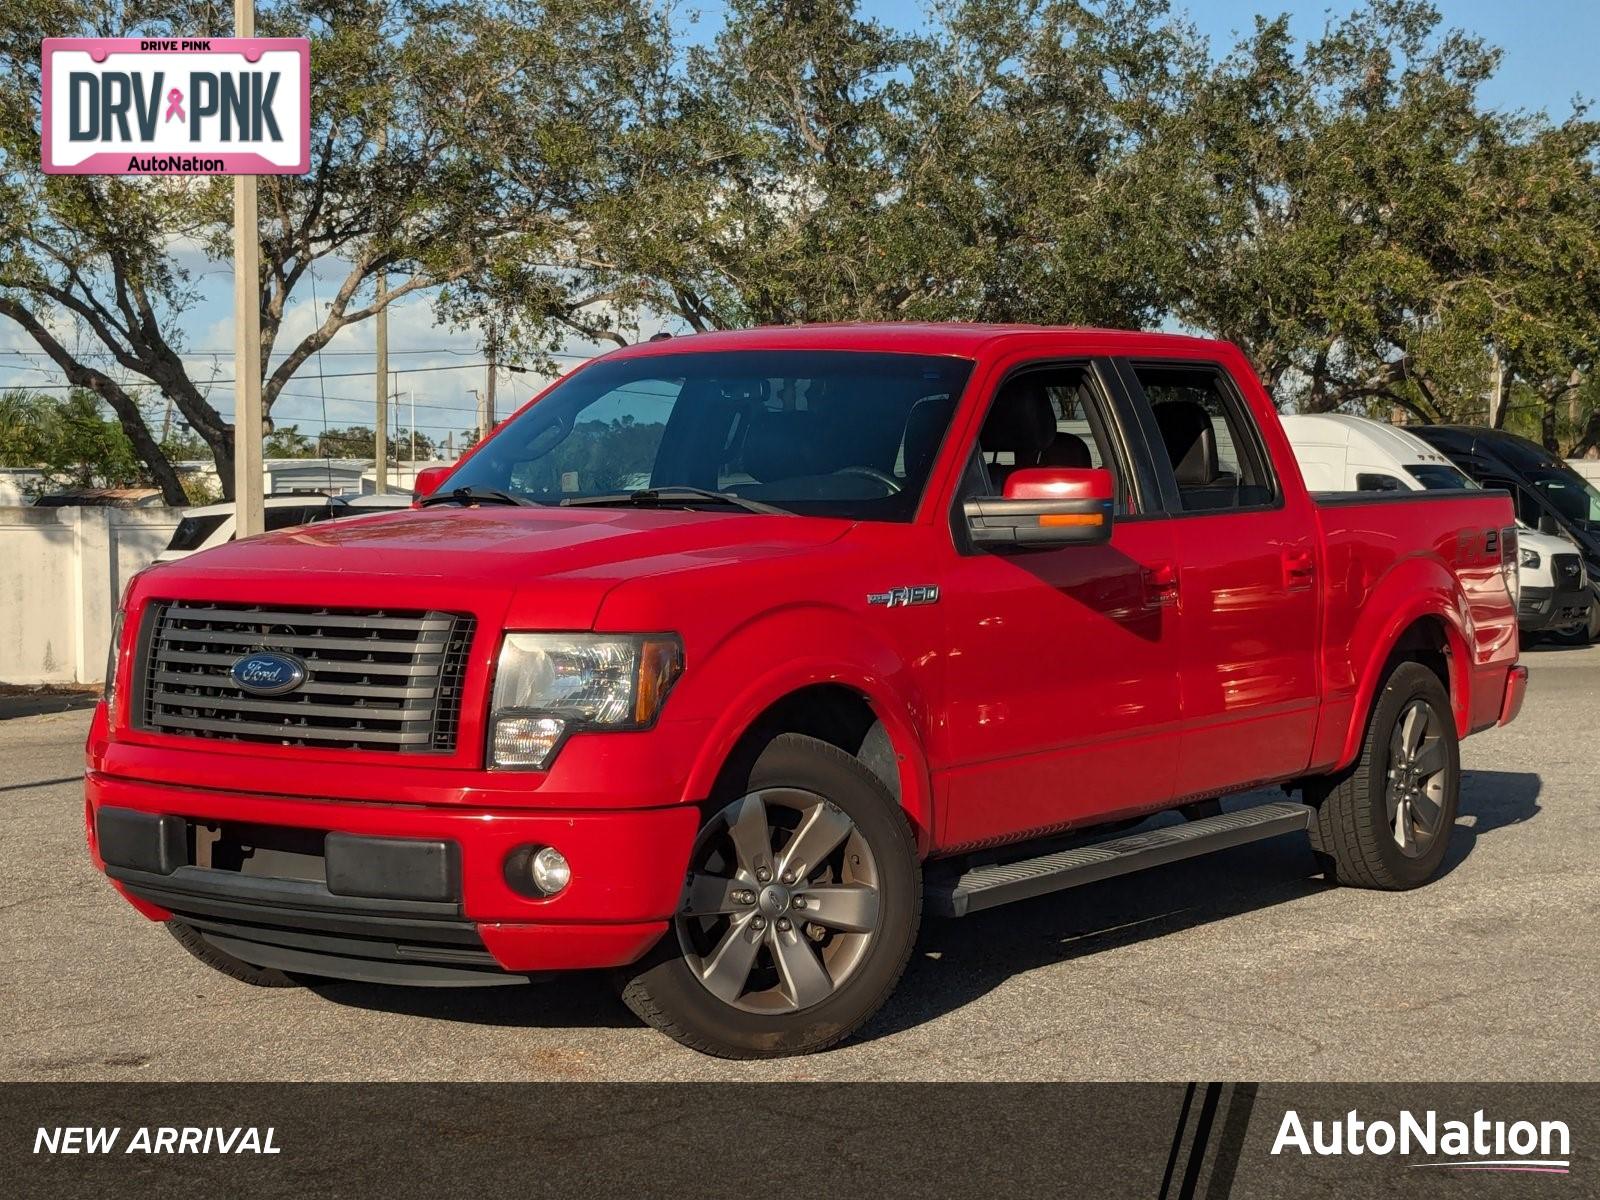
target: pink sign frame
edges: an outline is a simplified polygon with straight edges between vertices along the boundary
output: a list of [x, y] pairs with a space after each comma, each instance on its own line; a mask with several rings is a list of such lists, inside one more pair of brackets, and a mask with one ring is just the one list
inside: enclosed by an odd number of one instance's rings
[[[308, 38], [45, 38], [41, 44], [42, 84], [41, 166], [45, 173], [91, 175], [147, 174], [152, 175], [303, 175], [310, 171], [310, 46]], [[50, 132], [52, 128], [52, 74], [54, 54], [64, 51], [87, 52], [97, 64], [112, 54], [240, 54], [249, 63], [257, 62], [265, 52], [293, 52], [301, 59], [300, 117], [301, 157], [297, 164], [277, 164], [252, 151], [122, 151], [98, 152], [75, 164], [58, 164], [53, 160]], [[128, 159], [141, 154], [154, 157], [176, 157], [183, 153], [221, 162], [221, 170], [136, 171], [128, 169]]]

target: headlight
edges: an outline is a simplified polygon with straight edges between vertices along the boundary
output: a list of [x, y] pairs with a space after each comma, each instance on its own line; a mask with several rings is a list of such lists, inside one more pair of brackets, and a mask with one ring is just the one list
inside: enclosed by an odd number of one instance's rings
[[682, 668], [681, 644], [674, 637], [580, 634], [508, 633], [502, 643], [493, 691], [489, 741], [491, 766], [506, 768], [543, 769], [569, 733], [583, 730], [644, 728], [653, 722]]
[[1520, 551], [1520, 556], [1519, 560], [1521, 567], [1533, 569], [1539, 568], [1542, 560], [1540, 554], [1532, 548], [1524, 547]]

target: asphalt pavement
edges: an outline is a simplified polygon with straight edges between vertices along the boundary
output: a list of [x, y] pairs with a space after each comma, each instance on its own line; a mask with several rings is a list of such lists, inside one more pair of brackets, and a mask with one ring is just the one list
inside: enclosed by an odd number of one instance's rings
[[85, 711], [0, 719], [0, 1010], [7, 1014], [0, 1077], [9, 1080], [1098, 1080], [1246, 1079], [1275, 1081], [1592, 1080], [1600, 1076], [1600, 1025], [1593, 1017], [1600, 966], [1600, 772], [1600, 649], [1531, 649], [1532, 684], [1520, 721], [1465, 743], [1463, 801], [1444, 876], [1420, 892], [1389, 894], [1325, 887], [1299, 834], [953, 921], [928, 921], [899, 992], [857, 1039], [827, 1054], [780, 1062], [726, 1063], [696, 1055], [638, 1024], [598, 976], [577, 975], [533, 987], [440, 991], [334, 983], [298, 990], [257, 990], [208, 971], [122, 901], [91, 868], [84, 848], [80, 774]]

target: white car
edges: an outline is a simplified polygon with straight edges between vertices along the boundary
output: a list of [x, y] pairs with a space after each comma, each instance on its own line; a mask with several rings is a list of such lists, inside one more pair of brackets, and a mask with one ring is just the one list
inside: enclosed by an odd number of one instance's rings
[[[411, 507], [411, 492], [405, 491], [349, 497], [332, 497], [314, 494], [270, 496], [265, 499], [264, 525], [266, 532], [329, 520], [349, 518]], [[236, 532], [235, 505], [231, 502], [186, 509], [166, 548], [155, 558], [158, 562], [179, 559], [233, 540]]]
[[[1288, 415], [1281, 420], [1309, 489], [1314, 492], [1363, 491], [1409, 491], [1480, 487], [1442, 454], [1408, 431], [1366, 418], [1346, 414]], [[1587, 631], [1593, 600], [1579, 547], [1564, 537], [1540, 533], [1519, 521], [1518, 611], [1520, 628], [1525, 634], [1550, 633], [1565, 635], [1581, 627]]]

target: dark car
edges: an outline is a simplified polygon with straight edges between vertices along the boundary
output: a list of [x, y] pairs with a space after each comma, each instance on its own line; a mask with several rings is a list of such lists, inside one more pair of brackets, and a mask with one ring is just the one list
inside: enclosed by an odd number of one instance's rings
[[1483, 486], [1508, 490], [1513, 497], [1519, 521], [1542, 532], [1570, 537], [1582, 552], [1594, 601], [1591, 605], [1587, 629], [1580, 631], [1584, 641], [1600, 639], [1600, 489], [1552, 452], [1534, 441], [1502, 430], [1465, 426], [1422, 426], [1408, 430], [1450, 458], [1463, 471]]

